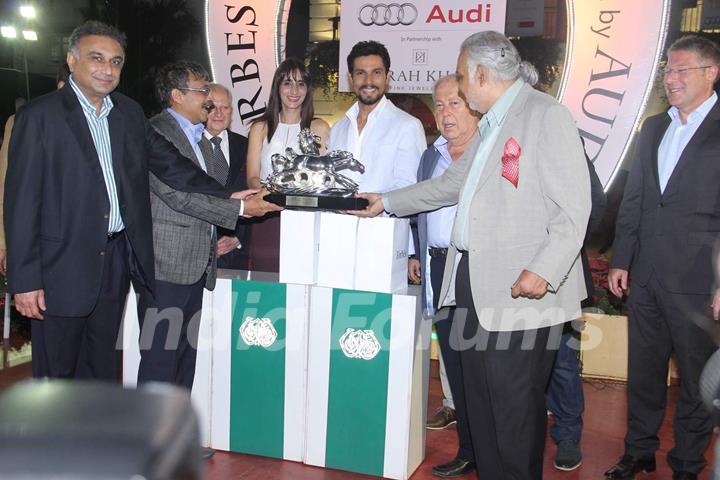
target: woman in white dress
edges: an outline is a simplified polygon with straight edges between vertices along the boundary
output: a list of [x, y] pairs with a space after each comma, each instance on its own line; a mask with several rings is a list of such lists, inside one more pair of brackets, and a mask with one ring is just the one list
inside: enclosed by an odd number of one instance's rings
[[[303, 62], [295, 58], [288, 58], [281, 63], [275, 72], [265, 113], [252, 123], [249, 133], [246, 175], [249, 188], [261, 188], [261, 181], [265, 180], [271, 171], [271, 156], [276, 153], [284, 153], [289, 146], [299, 153], [298, 134], [301, 129], [308, 128], [320, 137], [320, 151], [324, 153], [330, 127], [324, 120], [314, 117], [314, 110], [310, 77]], [[269, 215], [253, 223], [250, 253], [250, 270], [277, 272], [279, 268], [279, 215]]]

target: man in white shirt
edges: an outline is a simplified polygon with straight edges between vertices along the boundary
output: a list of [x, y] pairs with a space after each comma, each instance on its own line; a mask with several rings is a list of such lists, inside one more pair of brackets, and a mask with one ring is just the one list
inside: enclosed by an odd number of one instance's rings
[[348, 80], [358, 100], [332, 128], [329, 141], [330, 149], [349, 150], [365, 167], [364, 174], [351, 171], [342, 173], [359, 184], [359, 191], [385, 192], [416, 183], [419, 160], [426, 147], [424, 131], [419, 120], [399, 109], [384, 95], [388, 87], [388, 75], [390, 67], [390, 59], [386, 46], [374, 41], [363, 41], [356, 44], [351, 50], [347, 58], [348, 68]]

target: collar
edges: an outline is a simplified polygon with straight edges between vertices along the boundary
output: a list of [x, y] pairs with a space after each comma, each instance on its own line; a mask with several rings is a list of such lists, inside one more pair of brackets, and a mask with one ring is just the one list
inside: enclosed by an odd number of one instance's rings
[[[704, 119], [716, 103], [718, 96], [714, 90], [712, 95], [701, 104], [692, 112], [688, 116], [687, 124], [693, 123], [700, 120]], [[680, 122], [679, 113], [678, 108], [673, 106], [667, 112], [673, 122]]]
[[441, 146], [447, 149], [447, 145], [448, 141], [443, 135], [440, 135], [435, 141], [433, 144], [434, 147], [439, 150]]
[[204, 130], [204, 126], [202, 123], [194, 124], [190, 122], [187, 118], [175, 111], [171, 108], [167, 108], [168, 113], [169, 113], [176, 119], [183, 131], [187, 133], [190, 139], [196, 144], [202, 139], [202, 135]]
[[209, 140], [216, 136], [221, 138], [223, 143], [227, 144], [229, 137], [227, 130], [225, 130], [221, 131], [218, 135], [214, 135], [211, 133], [206, 129], [203, 132], [204, 137], [208, 140]]
[[[390, 102], [384, 94], [378, 103], [368, 116], [368, 121], [379, 115], [386, 106]], [[350, 109], [346, 112], [346, 116], [349, 117], [352, 122], [356, 124], [359, 111], [359, 103], [357, 100]]]
[[488, 112], [484, 115], [479, 123], [478, 129], [484, 124], [488, 127], [503, 125], [502, 124], [508, 113], [511, 106], [526, 82], [519, 77], [499, 98]]
[[96, 113], [96, 108], [84, 94], [74, 81], [72, 73], [69, 78], [69, 82], [78, 99], [83, 110], [87, 113], [91, 114], [97, 118], [102, 119], [108, 116], [114, 105], [108, 94], [103, 99], [101, 109], [99, 114]]

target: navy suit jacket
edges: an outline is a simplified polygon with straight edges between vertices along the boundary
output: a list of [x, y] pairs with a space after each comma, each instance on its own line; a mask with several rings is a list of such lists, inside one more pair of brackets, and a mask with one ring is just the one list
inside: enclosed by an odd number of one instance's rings
[[660, 191], [658, 172], [658, 148], [670, 123], [669, 115], [664, 113], [648, 118], [643, 125], [618, 216], [611, 267], [629, 270], [631, 281], [645, 286], [653, 273], [664, 288], [670, 292], [684, 294], [710, 294], [714, 285], [713, 262], [713, 250], [720, 236], [720, 100], [713, 107], [685, 148], [663, 192]]
[[[17, 293], [44, 289], [48, 314], [60, 316], [85, 316], [91, 312], [98, 300], [107, 239], [110, 204], [98, 156], [80, 102], [68, 83], [64, 88], [36, 99], [19, 110], [10, 144], [8, 168], [5, 187], [5, 221], [8, 249], [8, 290]], [[121, 213], [130, 250], [129, 264], [133, 278], [153, 289], [155, 276], [148, 171], [153, 173], [166, 184], [178, 190], [228, 197], [224, 189], [189, 160], [149, 125], [139, 104], [118, 92], [110, 95], [114, 105], [108, 117], [113, 166]]]

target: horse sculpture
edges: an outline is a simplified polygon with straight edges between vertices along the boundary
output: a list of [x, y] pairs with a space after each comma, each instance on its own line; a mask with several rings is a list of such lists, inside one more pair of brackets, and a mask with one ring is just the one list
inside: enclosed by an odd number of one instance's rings
[[359, 185], [349, 178], [336, 171], [346, 169], [364, 173], [364, 167], [350, 152], [338, 150], [331, 151], [320, 156], [319, 145], [320, 138], [308, 129], [302, 129], [298, 136], [301, 153], [297, 154], [292, 148], [287, 148], [284, 154], [274, 154], [271, 159], [273, 171], [268, 177], [264, 183], [271, 192], [277, 192], [295, 194], [320, 194], [334, 196], [351, 197], [357, 190]]

